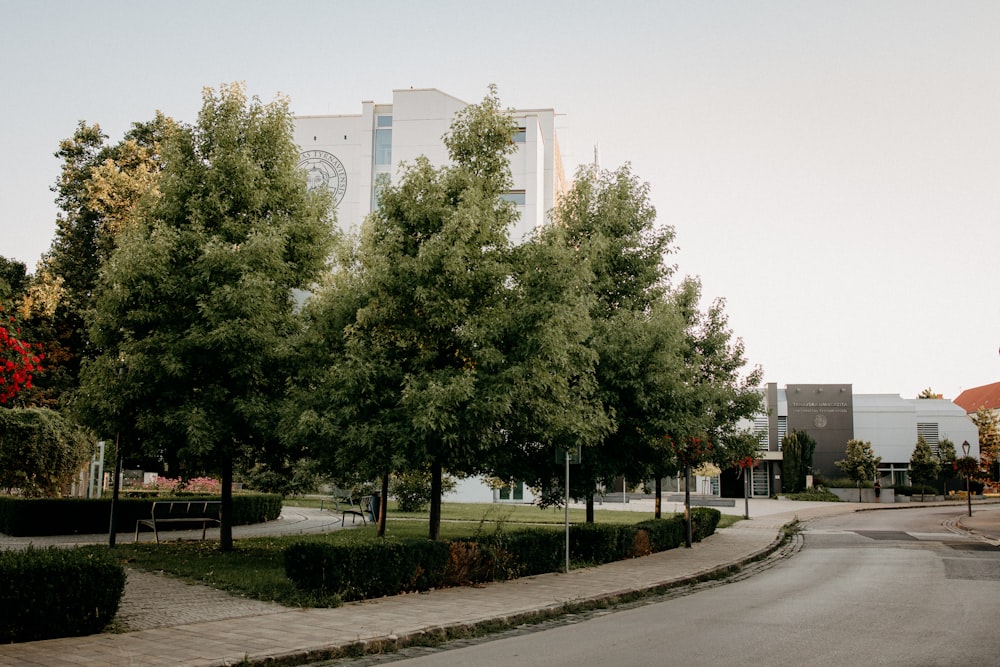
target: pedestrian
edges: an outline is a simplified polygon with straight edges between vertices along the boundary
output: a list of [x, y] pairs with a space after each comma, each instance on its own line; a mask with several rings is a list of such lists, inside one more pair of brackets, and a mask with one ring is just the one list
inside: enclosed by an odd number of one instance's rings
[[879, 479], [876, 479], [874, 483], [874, 491], [876, 502], [880, 502], [881, 483]]

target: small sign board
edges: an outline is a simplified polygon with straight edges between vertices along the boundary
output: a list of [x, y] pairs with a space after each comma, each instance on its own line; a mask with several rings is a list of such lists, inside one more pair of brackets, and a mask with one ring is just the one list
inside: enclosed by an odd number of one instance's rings
[[[569, 449], [570, 459], [570, 464], [580, 464], [582, 456], [582, 446], [576, 446]], [[559, 464], [564, 464], [566, 460], [566, 449], [562, 448], [557, 448], [556, 451], [555, 461]]]

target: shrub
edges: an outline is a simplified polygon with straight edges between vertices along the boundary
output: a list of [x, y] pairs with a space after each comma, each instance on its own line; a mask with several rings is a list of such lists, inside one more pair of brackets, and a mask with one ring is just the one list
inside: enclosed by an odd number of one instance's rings
[[0, 489], [17, 489], [25, 496], [56, 496], [73, 477], [91, 454], [92, 443], [80, 429], [57, 412], [46, 408], [5, 408], [0, 411]]
[[559, 570], [564, 560], [565, 538], [563, 531], [543, 528], [531, 528], [510, 533], [497, 540], [491, 539], [488, 543], [509, 558], [511, 566], [510, 576], [530, 576]]
[[0, 642], [4, 643], [93, 634], [101, 631], [116, 615], [124, 590], [125, 576], [124, 568], [107, 553], [93, 550], [48, 548], [40, 550], [30, 547], [26, 550], [0, 552], [0, 631]]
[[804, 501], [840, 502], [840, 498], [826, 489], [814, 488], [800, 493], [786, 494], [785, 498], [791, 500]]
[[651, 551], [655, 553], [679, 547], [684, 541], [684, 524], [682, 515], [674, 515], [668, 518], [652, 519], [637, 523], [635, 527], [647, 533]]
[[[420, 512], [425, 509], [431, 498], [431, 475], [429, 471], [415, 470], [392, 475], [390, 493], [397, 499], [399, 512]], [[442, 478], [442, 495], [456, 489], [456, 482], [454, 478], [445, 474]]]
[[357, 600], [397, 594], [401, 592], [427, 590], [441, 585], [449, 555], [448, 543], [425, 540], [379, 540], [356, 544], [336, 544], [317, 542], [297, 542], [284, 549], [285, 573], [299, 589], [338, 594], [346, 600]]
[[[563, 531], [546, 528], [530, 528], [509, 533], [498, 531], [491, 535], [445, 543], [426, 540], [381, 540], [356, 543], [298, 542], [289, 546], [284, 553], [286, 575], [300, 589], [338, 595], [348, 601], [445, 586], [464, 585], [559, 571], [564, 563], [565, 535]], [[666, 519], [650, 520], [634, 525], [612, 524], [582, 524], [570, 527], [571, 555], [577, 562], [604, 563], [678, 547], [684, 540], [683, 516], [676, 515]], [[715, 531], [721, 516], [719, 510], [695, 507], [692, 511], [694, 540], [699, 541]]]
[[691, 507], [692, 525], [692, 540], [698, 542], [714, 533], [721, 518], [721, 512], [717, 509], [706, 507]]
[[497, 579], [506, 578], [505, 555], [509, 561], [508, 552], [499, 552], [490, 545], [471, 540], [454, 540], [449, 543], [449, 553], [442, 580], [442, 586], [459, 586], [483, 583]]
[[[0, 532], [13, 536], [32, 536], [107, 533], [109, 527], [110, 499], [54, 498], [50, 499], [30, 499], [8, 496], [0, 496]], [[281, 511], [281, 496], [274, 494], [239, 494], [233, 496], [233, 525], [246, 525], [276, 519]], [[120, 498], [116, 507], [116, 524], [119, 531], [133, 530], [137, 520], [149, 518], [152, 503], [166, 498]], [[186, 496], [182, 500], [195, 500], [195, 496]]]
[[570, 528], [570, 554], [572, 559], [586, 563], [600, 564], [625, 559], [629, 556], [637, 528], [631, 525], [615, 524], [601, 524], [594, 523], [574, 525]]

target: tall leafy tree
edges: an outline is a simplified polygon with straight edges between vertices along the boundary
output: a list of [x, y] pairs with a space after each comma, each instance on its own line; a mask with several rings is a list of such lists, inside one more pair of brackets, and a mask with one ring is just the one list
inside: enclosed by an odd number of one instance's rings
[[25, 265], [19, 261], [0, 256], [0, 299], [9, 302], [19, 298], [26, 291], [28, 283], [28, 279]]
[[[680, 467], [687, 472], [707, 460], [723, 464], [732, 457], [724, 450], [727, 443], [734, 442], [740, 421], [751, 417], [760, 411], [762, 398], [757, 389], [763, 372], [757, 366], [744, 375], [746, 361], [743, 342], [729, 328], [723, 300], [717, 299], [703, 312], [700, 307], [702, 285], [696, 278], [687, 278], [672, 292], [671, 301], [684, 320], [683, 375], [674, 392], [672, 408], [667, 418], [665, 442], [673, 443], [674, 452], [663, 452], [659, 456], [681, 453]], [[685, 506], [687, 513], [691, 512], [687, 487]], [[711, 443], [710, 447], [699, 445], [703, 439]], [[690, 532], [687, 542], [690, 547]]]
[[295, 365], [288, 340], [297, 329], [292, 290], [310, 287], [324, 268], [332, 234], [329, 194], [308, 191], [304, 175], [297, 169], [298, 151], [292, 139], [293, 121], [286, 98], [265, 104], [256, 98], [248, 99], [242, 83], [205, 90], [197, 124], [174, 130], [163, 147], [164, 166], [155, 203], [122, 232], [101, 274], [90, 332], [101, 353], [83, 368], [79, 406], [86, 423], [103, 433], [120, 432], [130, 447], [165, 456], [174, 456], [191, 470], [220, 472], [222, 479], [222, 549], [232, 548], [231, 490], [234, 461], [275, 447], [276, 404]]
[[946, 438], [939, 440], [936, 455], [940, 465], [940, 473], [939, 477], [943, 495], [947, 494], [947, 482], [955, 476], [954, 464], [957, 459], [956, 449], [954, 443], [949, 439]]
[[921, 485], [921, 501], [924, 496], [924, 485], [936, 481], [941, 469], [941, 463], [935, 455], [930, 445], [923, 435], [918, 435], [917, 442], [909, 462], [910, 476], [915, 482]]
[[[598, 395], [597, 368], [598, 356], [589, 343], [593, 327], [590, 312], [594, 296], [588, 288], [590, 273], [565, 240], [566, 230], [558, 226], [548, 226], [538, 232], [535, 238], [515, 249], [506, 336], [508, 365], [504, 375], [514, 394], [512, 413], [504, 428], [505, 444], [496, 454], [492, 474], [498, 478], [524, 481], [534, 488], [544, 489], [543, 502], [554, 503], [556, 493], [565, 490], [565, 451], [585, 450], [584, 460], [588, 460], [593, 446], [610, 432], [611, 422]], [[578, 466], [574, 466], [572, 480], [579, 480]]]
[[1000, 414], [981, 406], [970, 418], [977, 427], [980, 452], [980, 467], [984, 478], [995, 481], [1000, 480]]
[[[629, 164], [613, 171], [587, 167], [579, 169], [572, 187], [553, 212], [553, 224], [565, 230], [562, 237], [590, 273], [588, 290], [592, 295], [590, 314], [592, 330], [587, 343], [597, 358], [596, 374], [597, 394], [605, 414], [612, 420], [610, 431], [593, 446], [584, 450], [581, 465], [574, 470], [572, 495], [587, 499], [587, 521], [593, 521], [593, 492], [617, 474], [640, 480], [648, 471], [648, 454], [663, 434], [652, 418], [669, 410], [670, 392], [677, 378], [682, 325], [675, 314], [664, 302], [673, 268], [663, 258], [672, 251], [673, 227], [656, 225], [656, 212], [649, 199], [649, 186], [634, 175]], [[549, 472], [549, 480], [540, 480], [543, 491], [553, 492], [561, 486]]]
[[54, 190], [60, 211], [57, 216], [55, 237], [32, 279], [23, 307], [26, 323], [45, 347], [49, 363], [48, 372], [42, 380], [42, 401], [58, 406], [75, 387], [81, 359], [96, 352], [90, 348], [85, 316], [91, 307], [100, 269], [109, 258], [123, 229], [135, 224], [144, 207], [157, 193], [157, 181], [162, 164], [161, 146], [175, 126], [172, 120], [158, 113], [152, 121], [133, 124], [121, 141], [111, 144], [99, 125], [81, 121], [73, 135], [61, 142], [55, 155], [63, 162]]
[[511, 140], [516, 127], [509, 113], [502, 109], [495, 87], [482, 101], [459, 112], [444, 140], [452, 164], [436, 168], [423, 156], [404, 169], [399, 181], [382, 189], [378, 209], [365, 223], [354, 275], [346, 273], [326, 300], [325, 330], [334, 332], [334, 346], [339, 353], [317, 377], [325, 398], [302, 416], [306, 427], [329, 433], [347, 428], [356, 439], [337, 437], [332, 443], [341, 464], [384, 475], [392, 469], [430, 470], [431, 476], [430, 538], [437, 539], [440, 529], [441, 480], [445, 469], [456, 476], [490, 471], [492, 453], [504, 445], [504, 424], [511, 416], [514, 398], [507, 352], [507, 331], [513, 276], [513, 252], [508, 233], [517, 211], [500, 196], [512, 186], [507, 156], [517, 147]]
[[788, 492], [799, 492], [806, 488], [807, 476], [811, 470], [816, 442], [806, 431], [794, 430], [783, 438], [782, 451], [783, 465], [782, 469], [783, 481], [783, 489]]
[[800, 491], [799, 480], [800, 474], [803, 468], [802, 455], [802, 447], [796, 432], [792, 431], [782, 438], [782, 491], [789, 493], [796, 493]]
[[861, 502], [861, 484], [874, 479], [877, 472], [877, 467], [882, 458], [875, 456], [870, 442], [853, 439], [846, 444], [845, 459], [835, 461], [835, 465], [852, 480], [856, 482], [859, 492], [859, 502]]

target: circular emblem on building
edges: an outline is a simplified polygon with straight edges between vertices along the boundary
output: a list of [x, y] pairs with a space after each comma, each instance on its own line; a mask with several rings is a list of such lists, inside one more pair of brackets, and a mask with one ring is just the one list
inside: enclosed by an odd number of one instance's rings
[[310, 150], [301, 153], [298, 167], [305, 170], [307, 174], [308, 189], [312, 190], [321, 187], [326, 187], [331, 191], [334, 206], [339, 205], [345, 195], [347, 184], [346, 171], [340, 160], [334, 155], [326, 151]]
[[818, 428], [824, 428], [827, 424], [827, 419], [825, 415], [821, 414], [816, 414], [813, 420], [814, 425]]

